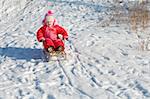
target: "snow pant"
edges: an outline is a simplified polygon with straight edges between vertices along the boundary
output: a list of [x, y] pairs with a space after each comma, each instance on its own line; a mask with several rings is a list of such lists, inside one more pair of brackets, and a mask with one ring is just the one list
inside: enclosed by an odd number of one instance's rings
[[58, 47], [62, 46], [62, 47], [64, 51], [64, 42], [60, 39], [52, 40], [48, 38], [46, 38], [44, 44], [43, 42], [44, 47], [46, 50], [50, 47], [53, 47], [55, 51], [56, 50], [57, 50]]

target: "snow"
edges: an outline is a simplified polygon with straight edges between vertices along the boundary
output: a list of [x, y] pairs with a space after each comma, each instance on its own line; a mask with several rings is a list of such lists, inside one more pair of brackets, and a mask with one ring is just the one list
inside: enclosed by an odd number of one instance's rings
[[[139, 16], [135, 22], [134, 19], [130, 21], [134, 15], [132, 11], [136, 3], [133, 4], [126, 0], [121, 4], [118, 2], [114, 3], [115, 0], [48, 0], [50, 1], [42, 0], [1, 0], [0, 3], [0, 76], [0, 99], [150, 99], [150, 45], [149, 20], [143, 21], [149, 17], [150, 3], [142, 6], [146, 14], [140, 13], [141, 17], [145, 15], [144, 20]], [[67, 60], [63, 61], [54, 61], [46, 62], [42, 61], [43, 54], [42, 51], [42, 44], [37, 41], [36, 36], [36, 32], [42, 25], [42, 20], [45, 13], [50, 9], [54, 11], [59, 24], [60, 24], [68, 30], [69, 34], [69, 41], [66, 41], [66, 51], [69, 55]], [[141, 22], [142, 23], [136, 23], [136, 21]], [[142, 22], [145, 22], [143, 27]]]

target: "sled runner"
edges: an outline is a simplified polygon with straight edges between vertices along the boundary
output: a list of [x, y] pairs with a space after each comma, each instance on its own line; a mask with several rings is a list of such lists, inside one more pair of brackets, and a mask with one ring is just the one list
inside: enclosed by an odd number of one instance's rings
[[50, 53], [46, 50], [44, 49], [43, 48], [44, 57], [44, 61], [48, 62], [49, 61], [53, 61], [62, 60], [66, 60], [67, 58], [66, 52], [64, 51], [54, 51]]

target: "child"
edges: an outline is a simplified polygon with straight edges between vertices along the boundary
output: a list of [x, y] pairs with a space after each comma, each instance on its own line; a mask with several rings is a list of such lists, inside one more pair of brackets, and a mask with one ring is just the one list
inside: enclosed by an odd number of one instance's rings
[[64, 44], [63, 40], [65, 39], [68, 40], [68, 34], [64, 28], [58, 25], [56, 25], [56, 20], [53, 16], [53, 15], [52, 11], [48, 11], [45, 16], [44, 20], [43, 21], [43, 26], [38, 30], [37, 34], [37, 38], [39, 42], [43, 42], [44, 49], [50, 53], [54, 51], [64, 51], [65, 47], [64, 49]]

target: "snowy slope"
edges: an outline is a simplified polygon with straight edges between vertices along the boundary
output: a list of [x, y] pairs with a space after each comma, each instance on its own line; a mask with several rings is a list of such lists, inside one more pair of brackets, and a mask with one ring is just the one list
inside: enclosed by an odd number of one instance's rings
[[[139, 40], [147, 39], [149, 37], [149, 23], [147, 23], [147, 28], [142, 32], [139, 30], [136, 35], [135, 30], [132, 30], [128, 21], [115, 21], [119, 18], [116, 13], [120, 11], [124, 14], [124, 18], [130, 13], [126, 7], [126, 4], [120, 5], [119, 3], [113, 4], [113, 0], [51, 0], [47, 1], [41, 0], [1, 0], [0, 3], [0, 75], [0, 99], [150, 99], [150, 52], [147, 50], [142, 51], [137, 38], [137, 34], [143, 38]], [[42, 52], [42, 45], [36, 39], [36, 31], [40, 28], [43, 17], [49, 8], [54, 11], [59, 23], [67, 29], [69, 33], [69, 41], [66, 41], [66, 52], [71, 54], [68, 60], [64, 61], [52, 61], [48, 63], [41, 60], [43, 55]], [[148, 6], [147, 8], [148, 12], [150, 9]], [[132, 7], [127, 6], [130, 10]], [[117, 15], [113, 17], [113, 19], [111, 15]]]

